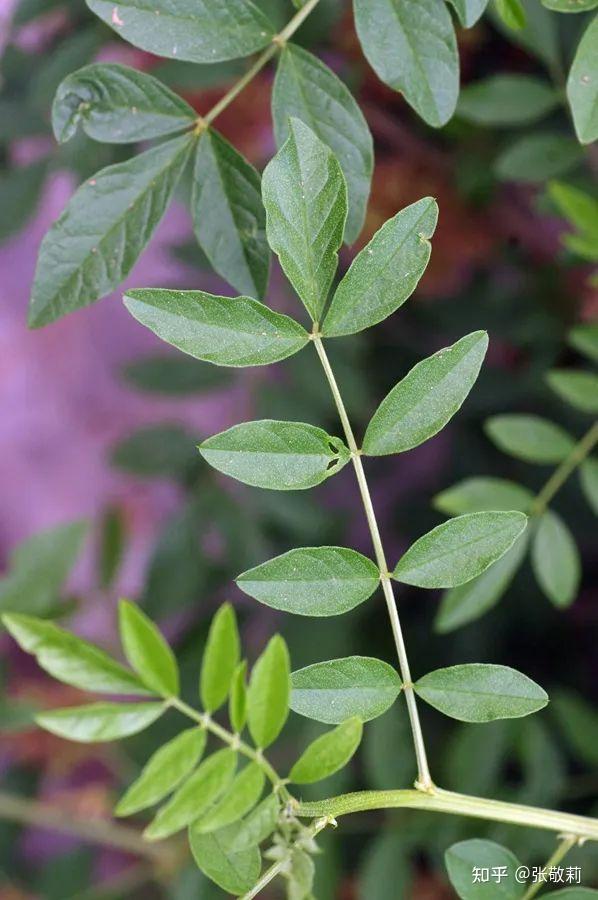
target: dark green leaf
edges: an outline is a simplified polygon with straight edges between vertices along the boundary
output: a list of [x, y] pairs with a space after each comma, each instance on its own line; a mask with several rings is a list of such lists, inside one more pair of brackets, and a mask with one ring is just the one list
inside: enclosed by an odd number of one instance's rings
[[36, 715], [36, 721], [39, 726], [58, 736], [74, 741], [86, 743], [91, 742], [107, 742], [124, 738], [137, 733], [146, 728], [159, 718], [167, 707], [161, 703], [114, 703], [103, 702], [83, 706], [73, 707], [46, 712]]
[[142, 427], [121, 441], [112, 449], [110, 461], [112, 465], [136, 476], [155, 478], [173, 478], [184, 482], [191, 476], [198, 463], [195, 444], [198, 437], [177, 424], [161, 424]]
[[119, 571], [123, 558], [127, 539], [125, 518], [122, 508], [117, 506], [108, 506], [101, 518], [97, 567], [100, 587], [105, 590], [112, 586]]
[[549, 82], [532, 76], [511, 74], [501, 74], [492, 76], [468, 85], [462, 90], [456, 111], [460, 117], [478, 124], [493, 126], [513, 126], [531, 123], [545, 116], [559, 104], [559, 97]]
[[291, 708], [301, 715], [329, 724], [338, 724], [355, 716], [364, 721], [375, 718], [387, 710], [395, 701], [401, 689], [401, 682], [396, 670], [383, 661], [373, 658], [354, 656], [312, 664], [291, 674], [292, 687]]
[[583, 144], [588, 144], [598, 139], [598, 15], [595, 15], [583, 35], [576, 51], [567, 82], [567, 97], [572, 111], [575, 129], [579, 141]]
[[576, 598], [581, 577], [581, 562], [575, 541], [568, 528], [561, 518], [551, 510], [547, 510], [541, 517], [537, 525], [533, 538], [531, 556], [533, 570], [537, 581], [543, 592], [554, 605], [560, 608], [568, 607]]
[[433, 499], [434, 507], [448, 516], [453, 516], [488, 510], [518, 510], [522, 512], [527, 512], [533, 500], [533, 493], [523, 486], [505, 479], [493, 477], [470, 477], [437, 495]]
[[242, 826], [238, 823], [234, 823], [219, 831], [203, 834], [194, 827], [190, 827], [189, 838], [191, 850], [196, 863], [206, 875], [227, 893], [239, 896], [249, 891], [258, 880], [261, 866], [261, 857], [256, 845], [238, 851], [232, 850], [232, 845]]
[[216, 132], [210, 129], [201, 135], [196, 152], [191, 204], [195, 234], [200, 245], [216, 272], [240, 292], [262, 298], [266, 292], [270, 265], [270, 253], [265, 233], [265, 211], [262, 204], [259, 173], [232, 145]]
[[275, 635], [269, 642], [266, 648], [258, 659], [252, 671], [247, 696], [247, 720], [250, 733], [257, 746], [263, 748], [269, 746], [276, 738], [282, 729], [288, 716], [290, 688], [290, 665], [288, 649], [282, 637]]
[[233, 730], [237, 733], [241, 733], [246, 721], [247, 693], [246, 677], [247, 667], [247, 661], [242, 661], [237, 667], [232, 677], [229, 698], [229, 719]]
[[169, 203], [176, 184], [187, 161], [194, 142], [188, 135], [167, 142], [127, 161], [105, 168], [78, 189], [66, 209], [45, 236], [40, 249], [29, 314], [29, 324], [33, 327], [42, 326], [74, 310], [92, 303], [115, 288], [129, 272], [152, 235]]
[[351, 718], [332, 730], [315, 739], [306, 749], [292, 767], [289, 776], [290, 781], [297, 784], [304, 784], [316, 782], [328, 777], [344, 767], [355, 753], [361, 741], [363, 726], [360, 718]]
[[547, 373], [547, 380], [550, 387], [564, 400], [583, 412], [590, 413], [598, 413], [598, 375], [584, 370], [564, 369], [560, 370], [554, 369]]
[[486, 434], [499, 449], [510, 455], [529, 462], [541, 464], [559, 463], [573, 450], [575, 443], [571, 436], [559, 426], [538, 416], [522, 414], [505, 414], [492, 417], [486, 420], [485, 425]]
[[232, 680], [240, 658], [240, 641], [234, 608], [228, 603], [224, 603], [219, 609], [212, 620], [203, 656], [200, 677], [200, 694], [202, 705], [207, 712], [212, 712], [220, 707], [228, 697]]
[[[521, 864], [510, 850], [491, 841], [474, 839], [454, 844], [445, 852], [445, 861], [450, 881], [461, 900], [516, 900], [522, 898], [525, 891], [525, 884], [520, 884], [515, 877]], [[484, 884], [481, 880], [475, 881], [473, 876], [474, 870], [502, 871], [499, 879], [491, 877]]]
[[215, 831], [237, 821], [252, 809], [259, 800], [263, 790], [265, 778], [262, 768], [256, 762], [251, 762], [235, 777], [226, 793], [194, 826], [194, 831], [202, 834]]
[[123, 378], [131, 387], [148, 393], [176, 397], [204, 393], [222, 387], [229, 382], [231, 374], [216, 367], [206, 367], [198, 365], [195, 360], [176, 354], [145, 356], [126, 365], [122, 370]]
[[130, 665], [139, 675], [144, 683], [151, 691], [166, 697], [177, 696], [179, 691], [179, 677], [177, 664], [172, 650], [154, 623], [135, 604], [121, 599], [119, 606], [119, 621], [120, 635], [125, 655]]
[[5, 240], [20, 231], [34, 213], [38, 203], [48, 170], [46, 160], [29, 165], [12, 168], [0, 174], [0, 242]]
[[497, 177], [502, 180], [529, 183], [542, 183], [549, 179], [566, 173], [581, 161], [583, 152], [575, 140], [567, 135], [549, 132], [526, 135], [516, 140], [499, 154], [494, 167]]
[[598, 459], [592, 458], [584, 461], [580, 466], [579, 473], [581, 487], [587, 501], [590, 505], [594, 512], [598, 515]]
[[110, 63], [89, 65], [67, 76], [59, 86], [52, 108], [52, 124], [56, 140], [63, 143], [73, 137], [79, 125], [92, 139], [109, 143], [122, 143], [135, 142], [181, 130], [192, 125], [197, 117], [194, 109], [153, 76], [125, 66]]

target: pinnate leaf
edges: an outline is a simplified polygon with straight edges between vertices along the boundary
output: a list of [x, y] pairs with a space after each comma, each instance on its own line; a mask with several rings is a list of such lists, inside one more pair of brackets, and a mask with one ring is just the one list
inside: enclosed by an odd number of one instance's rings
[[251, 674], [247, 697], [247, 720], [250, 733], [257, 746], [261, 748], [267, 747], [277, 738], [287, 719], [289, 710], [290, 680], [290, 664], [287, 646], [280, 635], [275, 635], [256, 662]]
[[431, 254], [430, 240], [436, 227], [438, 208], [433, 198], [428, 197], [414, 203], [399, 212], [379, 229], [365, 248], [360, 251], [340, 283], [333, 297], [322, 327], [323, 334], [329, 337], [356, 333], [381, 321], [397, 310], [413, 292], [427, 265]]
[[85, 0], [94, 13], [129, 43], [159, 56], [201, 63], [213, 63], [247, 56], [267, 45], [273, 36], [273, 28], [261, 11], [249, 0], [229, 0], [224, 4], [219, 0], [160, 0], [150, 3], [145, 0], [120, 0], [115, 4], [114, 0]]
[[181, 130], [192, 125], [196, 118], [194, 109], [153, 76], [119, 64], [103, 63], [88, 65], [69, 75], [62, 81], [57, 91], [52, 108], [52, 124], [56, 140], [62, 143], [72, 138], [80, 125], [85, 133], [95, 140], [110, 143], [122, 143], [135, 142]]
[[533, 122], [545, 116], [559, 104], [559, 97], [548, 82], [533, 76], [510, 74], [499, 74], [467, 85], [461, 92], [457, 108], [458, 115], [468, 121], [490, 126], [514, 126]]
[[200, 677], [200, 696], [204, 709], [208, 712], [212, 712], [220, 707], [228, 696], [232, 680], [240, 659], [240, 641], [235, 612], [230, 603], [225, 603], [219, 609], [212, 620], [202, 661]]
[[488, 510], [518, 510], [522, 512], [527, 512], [533, 500], [533, 493], [523, 486], [505, 479], [493, 477], [470, 477], [435, 496], [433, 501], [435, 508], [449, 516]]
[[140, 775], [127, 790], [119, 802], [115, 810], [116, 816], [127, 816], [151, 806], [163, 799], [182, 782], [197, 765], [203, 753], [206, 742], [206, 732], [197, 726], [183, 731], [156, 751], [147, 762]]
[[330, 724], [339, 724], [350, 718], [357, 717], [363, 721], [368, 721], [382, 714], [394, 703], [401, 689], [401, 682], [396, 670], [383, 661], [370, 657], [353, 656], [316, 663], [296, 671], [291, 674], [292, 691], [290, 705], [294, 711], [308, 718]]
[[[499, 894], [501, 900], [520, 900], [525, 892], [525, 885], [518, 883], [515, 876], [520, 865], [519, 861], [510, 850], [492, 841], [473, 839], [454, 844], [445, 852], [445, 862], [451, 884], [461, 900], [495, 900]], [[502, 869], [504, 876], [498, 883], [494, 878], [487, 882], [474, 881], [472, 874], [475, 868], [494, 870]]]
[[303, 423], [264, 420], [240, 424], [208, 439], [199, 446], [199, 451], [209, 464], [218, 470], [247, 484], [268, 489], [287, 490], [307, 489], [320, 483], [339, 470], [349, 460], [349, 452], [341, 440], [329, 436], [322, 429]]
[[581, 39], [576, 51], [567, 82], [567, 97], [571, 107], [576, 134], [581, 144], [589, 144], [598, 138], [598, 15], [594, 15]]
[[90, 705], [66, 708], [43, 713], [36, 715], [36, 721], [39, 726], [56, 735], [72, 741], [83, 742], [105, 742], [117, 740], [137, 733], [149, 726], [160, 717], [167, 707], [161, 703], [116, 703], [100, 702]]
[[354, 717], [341, 724], [334, 729], [315, 739], [306, 749], [292, 767], [289, 777], [291, 782], [298, 784], [314, 783], [328, 777], [346, 765], [355, 753], [360, 743], [363, 729], [362, 721], [358, 718]]
[[224, 827], [240, 819], [253, 808], [260, 798], [264, 786], [265, 776], [261, 767], [256, 762], [251, 762], [236, 775], [225, 795], [195, 824], [194, 829], [200, 833], [208, 833]]
[[415, 542], [398, 562], [392, 576], [399, 581], [425, 588], [454, 587], [464, 584], [479, 575], [506, 553], [526, 528], [527, 518], [524, 514], [516, 511], [488, 511], [462, 515], [441, 524]]
[[517, 718], [531, 714], [546, 706], [548, 697], [544, 690], [526, 676], [510, 667], [488, 664], [464, 664], [436, 670], [426, 675], [415, 683], [414, 688], [417, 694], [430, 705], [452, 718], [467, 722], [488, 722], [497, 719]]
[[52, 623], [21, 614], [7, 614], [1, 617], [7, 629], [23, 650], [36, 656], [39, 666], [58, 680], [75, 687], [97, 693], [135, 695], [149, 694], [148, 689], [134, 673], [128, 670], [98, 647], [64, 630]]
[[309, 337], [305, 329], [291, 318], [273, 311], [257, 300], [247, 297], [220, 297], [201, 291], [181, 291], [151, 288], [131, 290], [126, 293], [124, 302], [131, 314], [163, 340], [193, 357], [218, 365], [238, 367], [269, 364], [283, 359], [295, 353], [307, 344]]
[[366, 600], [378, 586], [380, 577], [378, 569], [371, 560], [352, 550], [339, 547], [318, 547], [292, 550], [241, 574], [236, 580], [238, 585], [244, 592], [268, 606], [297, 614], [313, 616], [326, 616], [344, 613]]
[[240, 733], [245, 725], [247, 710], [247, 687], [246, 683], [247, 661], [242, 661], [236, 668], [231, 681], [229, 700], [229, 717], [232, 727], [236, 733]]
[[227, 893], [237, 896], [247, 893], [255, 884], [260, 876], [261, 858], [258, 848], [254, 845], [241, 850], [232, 850], [234, 841], [242, 826], [238, 823], [234, 823], [220, 830], [204, 834], [192, 825], [189, 831], [189, 840], [192, 853], [198, 868]]
[[494, 416], [485, 421], [485, 431], [494, 444], [505, 453], [532, 463], [548, 464], [561, 462], [574, 449], [575, 443], [571, 436], [558, 425], [534, 415], [518, 414], [506, 414]]
[[587, 371], [567, 369], [559, 370], [554, 369], [547, 374], [547, 381], [551, 388], [564, 400], [583, 412], [590, 413], [598, 413], [598, 375]]
[[417, 364], [391, 391], [379, 406], [368, 426], [363, 443], [363, 452], [367, 455], [384, 455], [405, 451], [419, 445], [440, 431], [460, 408], [476, 380], [488, 346], [487, 332], [479, 331], [466, 336], [451, 346], [443, 349]]
[[533, 570], [537, 581], [543, 592], [554, 605], [560, 608], [568, 607], [576, 598], [581, 577], [581, 562], [575, 541], [565, 522], [553, 511], [547, 510], [540, 518], [533, 537], [531, 557]]
[[139, 675], [146, 686], [152, 691], [166, 697], [177, 696], [179, 689], [179, 678], [177, 665], [173, 652], [156, 626], [138, 607], [128, 601], [122, 600], [119, 606], [119, 622], [121, 639], [126, 658], [131, 666]]
[[263, 200], [266, 212], [268, 242], [280, 259], [281, 266], [314, 321], [319, 322], [338, 263], [338, 250], [342, 243], [347, 212], [347, 189], [340, 164], [328, 146], [306, 125], [298, 119], [292, 118], [288, 124], [289, 132], [286, 142], [264, 170], [262, 182]]

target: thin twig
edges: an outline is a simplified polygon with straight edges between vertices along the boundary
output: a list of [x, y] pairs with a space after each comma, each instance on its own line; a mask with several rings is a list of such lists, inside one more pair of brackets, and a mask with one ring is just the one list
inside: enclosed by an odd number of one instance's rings
[[576, 445], [569, 454], [555, 470], [533, 501], [530, 507], [530, 515], [540, 515], [546, 508], [556, 494], [575, 470], [587, 457], [598, 443], [598, 421], [596, 421]]

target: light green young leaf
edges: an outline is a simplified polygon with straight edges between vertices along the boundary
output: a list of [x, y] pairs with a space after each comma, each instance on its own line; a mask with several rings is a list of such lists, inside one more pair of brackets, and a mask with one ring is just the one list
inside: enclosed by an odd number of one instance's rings
[[507, 28], [514, 31], [519, 31], [525, 28], [527, 21], [527, 17], [525, 8], [520, 0], [495, 0], [495, 7], [498, 15]]
[[36, 721], [39, 726], [56, 735], [70, 740], [85, 743], [114, 741], [137, 733], [149, 726], [161, 716], [167, 707], [162, 703], [117, 703], [101, 702], [84, 706], [72, 707], [41, 713], [36, 716]]
[[543, 6], [550, 10], [561, 13], [582, 13], [593, 9], [598, 6], [598, 0], [542, 0]]
[[338, 438], [331, 437], [321, 429], [308, 424], [270, 420], [264, 420], [240, 424], [206, 440], [198, 448], [202, 456], [216, 469], [249, 485], [276, 490], [299, 490], [309, 488], [321, 483], [345, 465], [349, 458], [349, 451]]
[[513, 74], [499, 74], [469, 84], [461, 91], [456, 113], [462, 118], [478, 124], [490, 126], [515, 126], [531, 123], [544, 117], [559, 104], [559, 97], [548, 81], [533, 76]]
[[494, 169], [498, 178], [502, 180], [536, 184], [564, 174], [576, 166], [583, 158], [583, 151], [574, 139], [564, 134], [544, 132], [528, 135], [518, 138], [501, 151], [494, 164]]
[[370, 597], [379, 584], [380, 574], [373, 562], [361, 554], [349, 549], [338, 547], [318, 547], [292, 550], [239, 575], [236, 582], [244, 592], [268, 606], [301, 615], [326, 616], [341, 614], [352, 609]]
[[595, 15], [583, 35], [576, 51], [567, 82], [567, 97], [571, 107], [576, 134], [581, 144], [588, 144], [598, 139], [598, 15]]
[[344, 767], [355, 753], [361, 741], [363, 727], [362, 722], [359, 718], [353, 717], [332, 730], [315, 739], [306, 749], [292, 767], [289, 776], [290, 781], [297, 784], [305, 784], [317, 782], [333, 774]]
[[[598, 362], [598, 322], [596, 323], [586, 323], [575, 326], [569, 333], [568, 338], [568, 343], [578, 351], [593, 361]], [[595, 212], [598, 221], [598, 204], [597, 202]], [[596, 231], [598, 239], [598, 225]]]
[[[496, 843], [487, 840], [471, 839], [454, 844], [445, 852], [445, 862], [451, 884], [461, 900], [496, 900], [499, 895], [501, 900], [520, 900], [525, 892], [525, 885], [517, 882], [516, 874], [521, 864], [511, 851]], [[503, 870], [504, 874], [499, 883], [494, 879], [486, 882], [474, 881], [472, 874], [475, 868]]]
[[382, 714], [394, 703], [401, 689], [401, 681], [395, 669], [383, 661], [370, 657], [353, 656], [316, 663], [293, 672], [291, 676], [292, 691], [290, 705], [293, 710], [303, 716], [329, 724], [339, 724], [352, 717], [357, 717], [363, 721], [368, 721]]
[[554, 605], [560, 608], [568, 607], [576, 598], [581, 577], [581, 562], [575, 541], [565, 522], [553, 511], [547, 510], [540, 518], [533, 537], [531, 555], [532, 566], [537, 581], [543, 592]]
[[508, 589], [523, 561], [528, 547], [528, 539], [526, 531], [501, 558], [480, 575], [466, 584], [451, 589], [443, 595], [434, 626], [437, 633], [447, 633], [480, 617], [496, 605]]
[[85, 0], [94, 13], [129, 43], [158, 56], [200, 63], [215, 63], [220, 61], [245, 57], [266, 46], [272, 39], [274, 32], [270, 22], [250, 0], [229, 0], [224, 4], [219, 0], [160, 0], [150, 5], [144, 0], [120, 0], [116, 4], [111, 0]]
[[231, 849], [235, 839], [243, 825], [239, 823], [234, 823], [218, 831], [205, 834], [193, 826], [189, 830], [189, 841], [192, 853], [197, 865], [204, 874], [230, 895], [239, 896], [249, 891], [256, 883], [260, 875], [261, 859], [258, 848], [255, 844], [239, 851]]
[[463, 27], [468, 28], [472, 27], [482, 16], [488, 4], [489, 0], [450, 0], [457, 13], [460, 22]]
[[288, 649], [281, 635], [274, 635], [255, 664], [252, 671], [247, 696], [247, 719], [249, 731], [258, 748], [266, 748], [277, 738], [287, 719], [289, 710], [290, 682], [290, 663]]
[[74, 195], [65, 210], [43, 239], [38, 259], [29, 312], [29, 323], [32, 328], [45, 325], [76, 309], [89, 305], [115, 288], [130, 271], [151, 237], [168, 205], [193, 145], [193, 139], [187, 135], [169, 141], [121, 163], [107, 167], [85, 182]]
[[269, 364], [286, 358], [302, 349], [309, 342], [309, 335], [302, 326], [291, 318], [273, 311], [259, 301], [246, 297], [222, 297], [199, 291], [181, 291], [152, 288], [131, 290], [126, 293], [124, 302], [130, 313], [163, 340], [194, 357], [218, 365], [238, 367]]
[[439, 432], [459, 409], [465, 400], [477, 378], [488, 346], [487, 332], [479, 331], [466, 336], [452, 345], [421, 361], [393, 388], [377, 409], [367, 428], [363, 443], [363, 454], [377, 456], [401, 452], [414, 448]]
[[80, 125], [85, 133], [95, 140], [110, 143], [124, 143], [135, 142], [182, 130], [193, 124], [197, 117], [194, 109], [153, 76], [119, 64], [90, 64], [67, 76], [59, 86], [52, 107], [52, 126], [57, 141], [62, 143], [72, 138]]
[[486, 420], [484, 427], [487, 435], [494, 444], [505, 453], [528, 462], [542, 464], [560, 463], [573, 450], [575, 443], [572, 437], [559, 426], [538, 416], [523, 414], [505, 414], [492, 417]]
[[488, 664], [464, 664], [436, 670], [419, 679], [414, 686], [416, 693], [426, 702], [446, 715], [461, 721], [482, 723], [500, 719], [516, 718], [528, 715], [542, 709], [548, 702], [548, 697], [544, 690], [526, 676], [510, 667]]
[[277, 144], [281, 147], [289, 135], [289, 119], [294, 117], [306, 123], [319, 138], [328, 145], [338, 160], [346, 180], [348, 193], [348, 212], [344, 239], [351, 244], [360, 233], [365, 215], [373, 166], [373, 142], [367, 123], [352, 94], [341, 80], [315, 56], [299, 46], [288, 43], [281, 53], [272, 95], [272, 113]]
[[381, 227], [365, 248], [360, 251], [340, 283], [333, 297], [321, 330], [328, 337], [356, 333], [381, 321], [397, 310], [413, 292], [425, 270], [431, 254], [430, 240], [436, 227], [438, 208], [433, 198], [426, 197], [403, 209]]
[[583, 412], [590, 413], [598, 413], [598, 375], [585, 370], [563, 369], [555, 369], [547, 372], [547, 381], [550, 387], [564, 400]]
[[254, 807], [260, 798], [264, 786], [265, 776], [260, 766], [256, 763], [252, 762], [236, 775], [225, 795], [195, 823], [194, 830], [199, 833], [206, 833], [215, 831], [239, 820]]
[[598, 459], [591, 458], [584, 461], [581, 465], [579, 470], [580, 484], [585, 497], [593, 511], [598, 515]]
[[231, 850], [236, 853], [258, 845], [272, 834], [277, 825], [280, 812], [280, 803], [276, 794], [272, 793], [267, 796], [242, 822], [238, 823], [238, 829], [230, 842]]
[[[588, 192], [569, 184], [558, 181], [551, 181], [547, 189], [548, 195], [560, 213], [570, 221], [579, 231], [584, 232], [598, 240], [598, 200]], [[586, 323], [574, 327], [569, 334], [569, 341], [573, 340], [573, 346], [575, 346], [575, 336], [578, 332], [582, 334], [587, 332], [595, 335], [595, 349], [593, 358], [598, 360], [598, 323]]]
[[319, 321], [337, 268], [338, 250], [342, 243], [347, 213], [347, 189], [340, 164], [328, 146], [306, 125], [298, 119], [292, 118], [288, 124], [289, 133], [286, 142], [265, 169], [262, 180], [262, 192], [266, 215], [268, 243], [279, 257], [282, 268], [314, 321]]
[[203, 761], [193, 774], [180, 786], [168, 803], [161, 808], [156, 816], [143, 833], [148, 840], [157, 840], [170, 836], [198, 819], [228, 788], [234, 776], [237, 760], [236, 751], [226, 748], [216, 752]]
[[229, 698], [229, 719], [233, 730], [237, 733], [241, 733], [246, 721], [247, 691], [246, 681], [247, 663], [244, 659], [237, 667], [232, 677]]
[[217, 273], [228, 281], [237, 291], [262, 298], [266, 292], [269, 273], [270, 253], [265, 234], [265, 211], [261, 200], [260, 175], [250, 163], [227, 141], [215, 131], [209, 129], [201, 137], [196, 151], [191, 205], [195, 233], [199, 244]]
[[150, 692], [137, 676], [108, 655], [98, 647], [60, 628], [52, 623], [21, 614], [7, 614], [2, 617], [4, 625], [23, 650], [36, 656], [39, 666], [58, 680], [75, 687], [96, 693], [135, 695], [146, 695]]
[[144, 683], [151, 691], [166, 697], [177, 696], [179, 691], [179, 676], [176, 660], [170, 647], [154, 623], [135, 605], [122, 599], [119, 605], [119, 619], [120, 635], [125, 655], [130, 665], [139, 675]]
[[147, 762], [140, 775], [129, 787], [115, 808], [115, 816], [128, 816], [153, 805], [164, 798], [186, 778], [199, 762], [206, 745], [206, 732], [198, 727], [193, 727], [183, 731], [156, 751]]
[[434, 507], [448, 516], [455, 516], [464, 514], [489, 510], [518, 510], [522, 512], [527, 512], [533, 500], [533, 493], [523, 486], [505, 479], [493, 477], [473, 477], [467, 478], [437, 495], [433, 499]]
[[202, 661], [200, 677], [200, 694], [202, 705], [207, 712], [212, 712], [220, 707], [228, 697], [232, 681], [240, 659], [240, 640], [234, 608], [228, 603], [224, 603], [219, 609], [212, 620]]
[[459, 87], [459, 59], [455, 34], [451, 17], [443, 0], [354, 0], [354, 11], [357, 33], [366, 58], [381, 80], [404, 95], [406, 100], [429, 125], [440, 127], [450, 119], [455, 109]]
[[404, 583], [426, 588], [455, 587], [466, 583], [479, 575], [506, 553], [526, 528], [527, 518], [524, 514], [516, 511], [485, 511], [459, 516], [439, 525], [416, 541], [400, 559], [392, 574], [395, 579]]

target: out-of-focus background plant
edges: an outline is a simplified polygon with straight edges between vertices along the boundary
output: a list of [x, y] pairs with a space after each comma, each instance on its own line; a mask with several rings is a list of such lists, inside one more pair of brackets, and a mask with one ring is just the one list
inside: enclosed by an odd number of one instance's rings
[[[140, 148], [96, 143], [82, 133], [57, 149], [50, 128], [50, 106], [64, 76], [93, 61], [121, 62], [158, 76], [200, 112], [208, 110], [247, 67], [239, 61], [208, 66], [158, 59], [123, 42], [78, 0], [5, 0], [0, 13], [0, 426], [2, 433], [0, 464], [0, 609], [63, 617], [81, 634], [110, 646], [114, 641], [114, 608], [119, 595], [133, 596], [164, 627], [191, 679], [210, 615], [224, 598], [234, 602], [254, 658], [274, 628], [286, 635], [295, 668], [317, 659], [391, 649], [382, 610], [371, 604], [338, 619], [292, 619], [258, 606], [230, 584], [237, 573], [295, 545], [325, 543], [370, 548], [348, 470], [314, 493], [278, 495], [232, 485], [200, 463], [194, 443], [239, 421], [260, 416], [334, 423], [332, 405], [309, 353], [241, 379], [167, 351], [121, 307], [121, 291], [42, 330], [27, 331], [27, 308], [39, 242], [78, 184], [104, 165], [126, 159]], [[356, 247], [342, 253], [342, 267], [387, 217], [426, 194], [437, 197], [441, 212], [431, 263], [412, 301], [397, 318], [333, 347], [336, 369], [355, 422], [366, 424], [379, 400], [415, 362], [464, 333], [486, 327], [491, 337], [489, 359], [464, 410], [440, 436], [409, 453], [371, 465], [373, 489], [391, 559], [447, 514], [475, 509], [475, 498], [446, 494], [446, 488], [472, 475], [513, 479], [537, 495], [558, 462], [532, 463], [504, 454], [503, 413], [543, 416], [579, 439], [590, 425], [598, 403], [591, 367], [596, 348], [598, 234], [597, 147], [577, 142], [564, 99], [566, 72], [593, 13], [559, 14], [533, 0], [504, 6], [525, 14], [525, 25], [510, 30], [494, 8], [471, 29], [457, 29], [463, 86], [456, 115], [440, 130], [427, 127], [401, 97], [378, 81], [358, 46], [350, 10], [344, 0], [323, 0], [296, 37], [337, 71], [356, 95], [374, 136], [376, 163], [365, 227]], [[442, 598], [402, 588], [401, 610], [416, 671], [480, 658], [520, 667], [545, 687], [560, 686], [551, 708], [530, 720], [474, 727], [425, 718], [445, 787], [477, 793], [593, 814], [598, 810], [598, 714], [591, 708], [598, 695], [598, 559], [596, 555], [597, 468], [590, 463], [581, 479], [566, 480], [552, 503], [567, 531], [565, 555], [555, 561], [566, 582], [556, 594], [534, 578], [532, 552], [501, 596]], [[1, 634], [0, 899], [126, 897], [189, 898], [221, 896], [194, 868], [175, 860], [165, 868], [102, 832], [115, 798], [162, 738], [155, 730], [110, 748], [71, 745], [32, 727], [34, 712], [78, 700], [76, 691], [51, 682]], [[440, 857], [450, 842], [482, 833], [509, 845], [510, 829], [395, 810], [381, 839], [379, 814], [352, 818], [330, 842], [318, 870], [315, 893], [319, 900], [452, 898]], [[125, 284], [191, 287], [227, 294], [193, 239], [184, 181], [154, 240]], [[370, 726], [358, 761], [318, 789], [318, 797], [360, 786], [387, 787], [413, 780], [412, 757], [405, 723], [393, 709]], [[270, 116], [272, 72], [265, 68], [218, 120], [218, 127], [260, 171], [275, 149]], [[546, 859], [552, 838], [522, 830], [517, 835], [518, 856]], [[269, 286], [269, 304], [289, 312], [294, 301], [277, 269]], [[259, 4], [281, 26], [293, 12], [285, 0], [261, 0]], [[598, 886], [598, 853], [583, 855], [584, 884]], [[297, 741], [315, 736], [314, 723], [295, 722]]]

